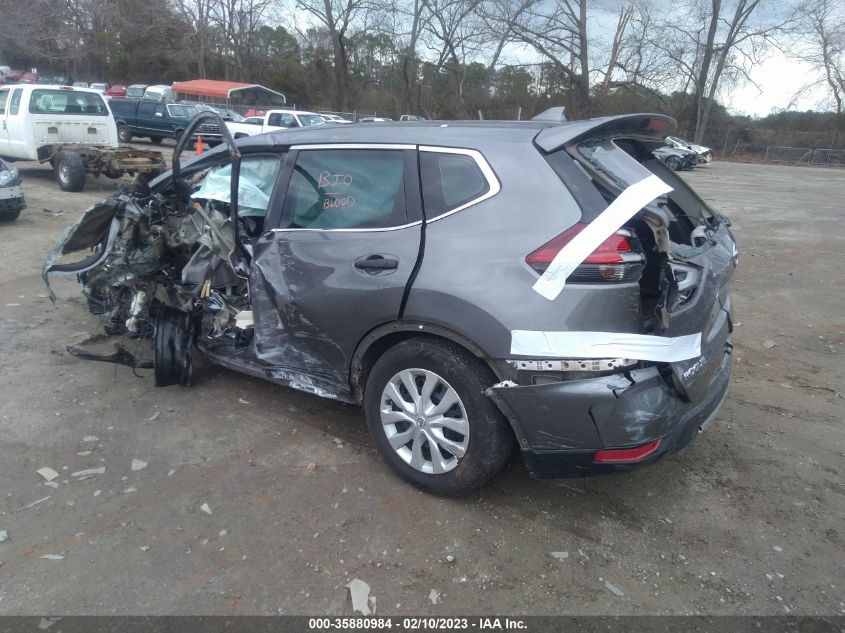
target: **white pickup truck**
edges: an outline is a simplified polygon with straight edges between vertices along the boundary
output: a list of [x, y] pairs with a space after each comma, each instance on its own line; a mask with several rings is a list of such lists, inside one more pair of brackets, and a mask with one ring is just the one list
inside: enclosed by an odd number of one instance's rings
[[65, 191], [82, 191], [87, 173], [117, 178], [126, 173], [133, 175], [137, 173], [158, 174], [166, 168], [162, 154], [158, 152], [119, 146], [115, 121], [106, 102], [97, 90], [38, 84], [0, 85], [0, 157], [12, 162], [19, 160], [33, 160], [52, 165], [58, 185]]
[[267, 132], [302, 127], [308, 127], [325, 124], [326, 120], [319, 114], [305, 111], [284, 109], [274, 109], [267, 112], [262, 118], [250, 117], [248, 121], [238, 122], [231, 121], [225, 122], [234, 139], [257, 135]]

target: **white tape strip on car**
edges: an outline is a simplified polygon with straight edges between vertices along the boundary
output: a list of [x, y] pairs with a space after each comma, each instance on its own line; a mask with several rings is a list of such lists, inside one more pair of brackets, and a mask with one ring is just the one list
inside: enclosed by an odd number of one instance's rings
[[701, 333], [675, 337], [603, 332], [551, 332], [524, 330], [513, 330], [512, 335], [511, 353], [515, 355], [528, 356], [536, 358], [624, 358], [662, 362], [677, 362], [698, 357], [701, 353]]
[[659, 196], [669, 192], [672, 188], [655, 175], [651, 175], [628, 187], [596, 218], [583, 230], [559, 251], [547, 269], [535, 283], [532, 288], [548, 300], [556, 299], [564, 287], [567, 278], [600, 244], [621, 227], [647, 204]]

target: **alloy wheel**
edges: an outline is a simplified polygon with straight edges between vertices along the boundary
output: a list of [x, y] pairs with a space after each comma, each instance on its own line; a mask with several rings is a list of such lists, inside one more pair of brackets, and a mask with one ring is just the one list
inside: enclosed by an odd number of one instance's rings
[[465, 407], [458, 393], [447, 381], [437, 374], [428, 370], [414, 368], [403, 370], [394, 375], [384, 387], [380, 401], [380, 415], [384, 431], [390, 445], [403, 461], [418, 471], [429, 474], [441, 474], [453, 470], [466, 453], [470, 437], [470, 429]]

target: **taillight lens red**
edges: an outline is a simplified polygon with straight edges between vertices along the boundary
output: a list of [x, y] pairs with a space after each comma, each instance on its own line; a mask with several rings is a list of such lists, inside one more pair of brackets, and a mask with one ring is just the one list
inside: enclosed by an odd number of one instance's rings
[[[530, 254], [526, 258], [526, 262], [533, 267], [541, 266], [547, 267], [563, 247], [588, 226], [584, 223], [577, 223]], [[588, 264], [598, 264], [623, 263], [622, 253], [633, 252], [631, 244], [627, 236], [614, 233], [603, 242], [583, 263]]]
[[[631, 281], [639, 278], [642, 267], [642, 258], [624, 256], [628, 254], [635, 254], [639, 252], [634, 240], [625, 234], [618, 232], [610, 236], [582, 262], [570, 281], [590, 282], [595, 281]], [[535, 271], [542, 274], [562, 249], [588, 226], [583, 223], [577, 223], [528, 255], [525, 260]]]

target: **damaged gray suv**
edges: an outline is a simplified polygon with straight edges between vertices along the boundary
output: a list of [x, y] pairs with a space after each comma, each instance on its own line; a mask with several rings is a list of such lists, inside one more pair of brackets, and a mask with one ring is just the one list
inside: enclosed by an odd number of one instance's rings
[[[370, 432], [381, 454], [402, 477], [433, 493], [455, 495], [476, 489], [500, 470], [516, 444], [532, 476], [553, 477], [626, 471], [681, 449], [712, 420], [725, 395], [731, 372], [731, 301], [728, 289], [739, 255], [727, 221], [652, 154], [674, 121], [659, 115], [642, 114], [572, 122], [470, 122], [387, 124], [375, 127], [333, 126], [265, 134], [226, 143], [182, 165], [178, 146], [172, 170], [149, 183], [137, 178], [131, 187], [94, 206], [61, 236], [45, 263], [44, 275], [77, 274], [86, 296], [111, 333], [151, 338], [150, 358], [139, 358], [124, 350], [99, 359], [154, 368], [156, 385], [190, 384], [194, 349], [216, 364], [321, 396], [362, 405]], [[84, 260], [67, 264], [65, 254], [90, 250]]]

